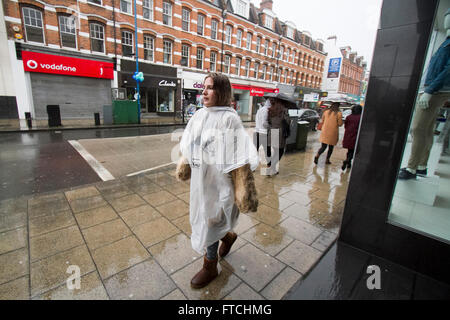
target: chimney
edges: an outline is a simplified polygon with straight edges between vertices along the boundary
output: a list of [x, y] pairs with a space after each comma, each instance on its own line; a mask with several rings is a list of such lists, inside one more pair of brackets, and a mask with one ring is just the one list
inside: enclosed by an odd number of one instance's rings
[[334, 39], [334, 45], [336, 45], [337, 40], [337, 36], [335, 35], [331, 35], [333, 36], [329, 36], [327, 39], [327, 41], [328, 41], [332, 43], [333, 43], [332, 39], [333, 41]]
[[272, 10], [273, 2], [272, 0], [261, 0], [260, 7], [260, 9], [266, 9], [264, 8], [271, 10]]

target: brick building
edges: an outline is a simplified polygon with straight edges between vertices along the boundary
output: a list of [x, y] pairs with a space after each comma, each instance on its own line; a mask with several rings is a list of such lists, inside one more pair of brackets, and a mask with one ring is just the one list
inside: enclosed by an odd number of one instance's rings
[[[326, 55], [323, 42], [312, 38], [311, 33], [298, 31], [293, 22], [282, 22], [272, 10], [272, 0], [262, 0], [258, 9], [248, 0], [143, 0], [136, 1], [139, 71], [143, 71], [145, 80], [140, 86], [141, 107], [143, 112], [153, 112], [163, 115], [172, 115], [184, 104], [197, 104], [204, 77], [210, 70], [229, 74], [238, 111], [242, 116], [255, 114], [255, 106], [264, 92], [295, 86], [320, 90]], [[135, 55], [136, 45], [134, 0], [2, 0], [7, 38], [7, 51], [12, 70], [11, 81], [15, 83], [18, 116], [23, 119], [25, 112], [30, 112], [34, 118], [47, 118], [45, 106], [55, 104], [60, 106], [62, 118], [74, 118], [91, 117], [93, 112], [102, 112], [102, 105], [111, 104], [111, 88], [126, 88], [126, 96], [132, 99], [135, 95], [135, 81], [131, 78], [136, 69]]]

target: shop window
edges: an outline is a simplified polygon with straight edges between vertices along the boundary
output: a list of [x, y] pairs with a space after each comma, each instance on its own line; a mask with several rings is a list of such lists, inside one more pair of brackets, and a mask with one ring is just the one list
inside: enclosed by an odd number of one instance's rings
[[213, 19], [211, 23], [211, 39], [217, 39], [218, 24], [218, 20], [214, 19]]
[[225, 55], [224, 72], [224, 73], [228, 74], [230, 73], [231, 63], [231, 56], [229, 55]]
[[225, 29], [225, 43], [227, 44], [231, 44], [232, 32], [232, 27], [229, 25], [227, 25]]
[[251, 33], [247, 33], [246, 48], [247, 50], [251, 50], [252, 35]]
[[212, 51], [210, 54], [210, 70], [211, 72], [215, 72], [217, 71], [216, 66], [217, 57], [217, 53]]
[[187, 45], [182, 45], [181, 56], [181, 65], [184, 66], [189, 67], [189, 57], [190, 47]]
[[163, 45], [163, 62], [166, 64], [172, 64], [172, 42], [168, 40], [164, 40]]
[[100, 52], [104, 53], [105, 51], [104, 36], [104, 26], [97, 23], [90, 23], [90, 33], [91, 51], [96, 52]]
[[239, 76], [240, 76], [240, 71], [242, 63], [242, 59], [240, 58], [236, 58], [236, 65], [235, 74]]
[[197, 69], [203, 69], [203, 63], [204, 53], [204, 49], [202, 48], [197, 48], [196, 65]]
[[144, 35], [144, 58], [145, 60], [154, 61], [154, 38], [150, 36], [146, 35]]
[[120, 10], [125, 13], [132, 14], [132, 4], [131, 0], [120, 0]]
[[185, 31], [189, 31], [190, 29], [190, 10], [186, 8], [182, 8], [182, 30]]
[[395, 225], [446, 243], [450, 243], [450, 155], [450, 78], [443, 76], [448, 70], [448, 49], [450, 42], [448, 35], [450, 28], [450, 15], [445, 15], [448, 9], [448, 1], [440, 1], [434, 23], [432, 27], [427, 50], [425, 57], [418, 90], [416, 94], [415, 105], [411, 106], [412, 110], [409, 127], [405, 137], [402, 157], [388, 216], [388, 222]]
[[163, 24], [165, 25], [172, 26], [172, 4], [168, 2], [164, 1], [163, 4]]
[[61, 16], [63, 15], [59, 16], [59, 25], [61, 44], [64, 47], [76, 48], [77, 47], [76, 40], [76, 22], [74, 16]]
[[170, 88], [158, 88], [157, 93], [157, 111], [160, 112], [174, 112], [174, 98], [175, 90]]
[[197, 33], [198, 35], [202, 35], [204, 34], [205, 16], [201, 14], [198, 14], [197, 21]]
[[242, 37], [243, 31], [240, 29], [238, 29], [237, 32], [237, 41], [236, 45], [238, 48], [242, 47]]
[[143, 0], [143, 18], [146, 19], [153, 21], [153, 0]]
[[132, 56], [133, 54], [133, 35], [131, 32], [127, 31], [122, 31], [122, 35], [121, 39], [122, 45], [122, 55], [125, 56]]
[[26, 40], [31, 42], [35, 42], [44, 43], [43, 20], [41, 11], [28, 7], [24, 7], [22, 11], [23, 15], [25, 30]]

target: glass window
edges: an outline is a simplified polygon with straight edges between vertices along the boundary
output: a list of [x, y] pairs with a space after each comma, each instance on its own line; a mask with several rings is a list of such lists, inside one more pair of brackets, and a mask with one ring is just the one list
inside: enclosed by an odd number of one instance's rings
[[285, 47], [281, 46], [279, 54], [279, 59], [283, 60], [284, 54], [284, 48]]
[[[450, 243], [450, 149], [450, 84], [449, 77], [441, 77], [448, 68], [448, 55], [445, 59], [445, 52], [449, 45], [448, 30], [444, 27], [450, 19], [450, 15], [443, 15], [448, 9], [448, 1], [441, 1], [436, 11], [437, 15], [431, 30], [428, 46], [421, 75], [421, 79], [412, 110], [408, 131], [405, 136], [403, 152], [388, 217], [388, 222], [395, 225], [446, 243]], [[404, 116], [409, 117], [409, 113]]]
[[254, 78], [256, 78], [257, 80], [258, 76], [260, 63], [258, 62], [255, 63], [254, 72]]
[[26, 40], [34, 42], [44, 43], [44, 37], [43, 28], [42, 15], [41, 11], [32, 8], [24, 7], [23, 10], [24, 25], [25, 27]]
[[171, 26], [172, 24], [172, 4], [168, 2], [163, 2], [163, 24]]
[[270, 16], [266, 15], [265, 20], [265, 27], [271, 29], [273, 28], [273, 18]]
[[264, 55], [266, 56], [268, 55], [269, 41], [270, 40], [265, 40], [264, 49]]
[[238, 0], [237, 3], [236, 13], [242, 16], [247, 17], [247, 3], [241, 0]]
[[246, 49], [249, 50], [251, 50], [252, 34], [251, 33], [247, 33]]
[[87, 0], [87, 2], [94, 3], [100, 5], [101, 5], [101, 0]]
[[182, 56], [181, 61], [181, 65], [184, 66], [189, 67], [189, 55], [190, 47], [187, 45], [182, 45], [181, 56]]
[[63, 47], [67, 47], [76, 48], [76, 24], [75, 17], [73, 16], [59, 16], [59, 22], [60, 32], [61, 44]]
[[256, 48], [256, 52], [259, 53], [260, 53], [261, 39], [261, 37], [257, 37]]
[[133, 55], [133, 35], [131, 32], [127, 31], [122, 31], [122, 39], [121, 37], [122, 43], [122, 55], [125, 56], [129, 56]]
[[239, 76], [240, 75], [240, 71], [242, 62], [242, 59], [240, 58], [236, 58], [236, 65], [235, 74]]
[[204, 31], [205, 16], [201, 14], [198, 14], [197, 27], [197, 34], [199, 35], [203, 35]]
[[173, 112], [174, 110], [174, 101], [175, 93], [173, 89], [169, 88], [158, 88], [157, 93], [158, 102], [157, 109], [158, 112]]
[[262, 72], [260, 76], [261, 77], [259, 78], [264, 80], [265, 78], [265, 77], [267, 70], [267, 65], [263, 65]]
[[91, 51], [104, 53], [105, 52], [104, 41], [104, 28], [102, 25], [95, 23], [90, 23], [90, 33], [91, 47]]
[[197, 54], [196, 58], [197, 66], [198, 69], [203, 69], [203, 63], [204, 53], [204, 49], [202, 48], [197, 48]]
[[251, 64], [250, 60], [246, 60], [245, 71], [245, 77], [249, 77], [250, 65]]
[[168, 40], [164, 40], [163, 45], [163, 62], [167, 64], [172, 64], [172, 42]]
[[294, 37], [294, 29], [290, 27], [287, 27], [287, 37], [293, 39]]
[[216, 69], [217, 53], [215, 52], [211, 52], [210, 57], [210, 70], [211, 72], [215, 72], [217, 71]]
[[182, 10], [182, 30], [187, 31], [189, 31], [190, 21], [190, 11], [188, 9], [184, 8]]
[[143, 15], [144, 19], [147, 19], [153, 21], [153, 0], [143, 0]]
[[275, 41], [272, 45], [272, 55], [271, 55], [273, 59], [275, 56], [276, 48], [276, 44]]
[[273, 65], [270, 69], [270, 81], [273, 81], [274, 68]]
[[243, 33], [241, 29], [238, 29], [237, 32], [237, 44], [236, 44], [238, 48], [239, 46], [239, 49], [242, 45], [242, 35]]
[[224, 69], [224, 73], [229, 74], [230, 72], [231, 60], [231, 56], [227, 55], [225, 55]]
[[131, 0], [120, 0], [120, 7], [121, 11], [127, 13], [132, 14], [132, 5]]
[[288, 48], [286, 52], [286, 61], [289, 62], [290, 56], [290, 48]]
[[154, 61], [154, 38], [150, 36], [146, 35], [144, 35], [144, 59], [151, 61]]
[[211, 23], [211, 39], [217, 39], [218, 22], [217, 20], [213, 19]]
[[232, 27], [229, 25], [227, 25], [225, 31], [226, 29], [225, 38], [225, 43], [230, 44], [231, 44], [232, 31]]

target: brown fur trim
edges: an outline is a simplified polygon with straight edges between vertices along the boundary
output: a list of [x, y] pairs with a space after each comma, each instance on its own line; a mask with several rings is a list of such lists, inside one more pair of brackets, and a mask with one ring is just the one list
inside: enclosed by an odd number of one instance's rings
[[249, 164], [248, 164], [236, 169], [231, 172], [233, 184], [234, 186], [235, 202], [238, 207], [240, 212], [244, 213], [249, 212], [256, 212], [258, 205], [257, 192], [256, 190], [254, 177]]
[[190, 179], [191, 173], [191, 169], [189, 164], [187, 160], [183, 157], [181, 157], [177, 165], [176, 172], [176, 177], [178, 181], [184, 181]]

